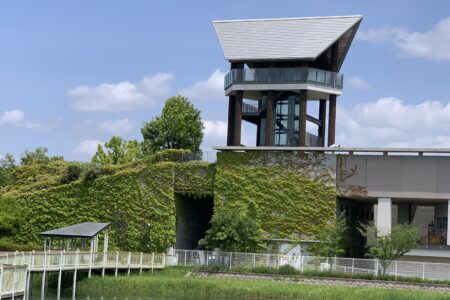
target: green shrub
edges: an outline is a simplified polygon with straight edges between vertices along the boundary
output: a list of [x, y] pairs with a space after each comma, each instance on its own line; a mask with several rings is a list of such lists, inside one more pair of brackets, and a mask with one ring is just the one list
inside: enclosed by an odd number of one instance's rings
[[169, 162], [183, 162], [189, 160], [195, 160], [196, 156], [190, 150], [180, 149], [166, 149], [168, 150], [159, 151], [151, 155], [146, 158], [147, 163]]
[[9, 238], [0, 238], [0, 251], [6, 251], [10, 252], [19, 251], [30, 251], [39, 249], [39, 246], [30, 244], [19, 244]]
[[62, 160], [57, 160], [42, 164], [34, 164], [15, 167], [11, 174], [13, 180], [11, 181], [9, 186], [6, 187], [6, 191], [14, 193], [14, 194], [31, 192], [41, 190], [60, 185], [61, 177], [67, 173], [67, 169], [70, 163]]
[[288, 264], [287, 264], [280, 266], [278, 269], [278, 274], [283, 275], [297, 275], [301, 273], [298, 271], [292, 266]]
[[214, 265], [211, 267], [211, 271], [215, 271], [215, 272], [220, 271], [224, 271], [227, 269], [222, 266], [218, 265]]
[[95, 165], [88, 168], [85, 173], [83, 179], [85, 182], [94, 180], [102, 176], [113, 175], [116, 171], [118, 169], [112, 166], [99, 166]]
[[69, 165], [67, 168], [66, 174], [64, 174], [61, 178], [60, 183], [62, 184], [66, 184], [75, 181], [79, 179], [82, 172], [82, 168], [80, 166], [76, 165]]

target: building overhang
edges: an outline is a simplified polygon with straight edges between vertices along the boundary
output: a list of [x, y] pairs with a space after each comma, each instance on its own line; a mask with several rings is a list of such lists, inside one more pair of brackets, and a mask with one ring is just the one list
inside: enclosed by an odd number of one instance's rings
[[[290, 91], [298, 93], [302, 90], [308, 90], [308, 99], [313, 100], [328, 99], [329, 95], [335, 95], [339, 96], [343, 93], [341, 89], [336, 89], [317, 85], [313, 84], [297, 83], [291, 84], [234, 84], [229, 87], [225, 90], [225, 95], [228, 96], [233, 95], [237, 91], [244, 91], [244, 98], [249, 99], [260, 99], [260, 95], [256, 92], [261, 92], [270, 90], [279, 91]], [[247, 97], [245, 91], [248, 91]]]
[[321, 152], [340, 154], [346, 155], [367, 154], [373, 155], [376, 154], [387, 156], [396, 155], [410, 155], [423, 156], [421, 155], [432, 156], [434, 155], [439, 156], [450, 156], [450, 148], [392, 148], [388, 147], [384, 148], [356, 147], [303, 147], [281, 146], [260, 146], [256, 147], [240, 146], [213, 146], [213, 150], [222, 151], [251, 152], [252, 151], [298, 151]]
[[424, 248], [420, 248], [412, 249], [404, 255], [407, 257], [410, 256], [420, 257], [424, 257], [449, 258], [450, 260], [450, 252], [448, 247], [442, 247], [442, 249]]
[[340, 69], [362, 19], [361, 15], [342, 16], [299, 18], [238, 20], [230, 20], [214, 21], [213, 24], [225, 58], [231, 62], [262, 61], [284, 61], [295, 60], [310, 61], [315, 60], [338, 42], [339, 46], [337, 55], [338, 63], [337, 69]]

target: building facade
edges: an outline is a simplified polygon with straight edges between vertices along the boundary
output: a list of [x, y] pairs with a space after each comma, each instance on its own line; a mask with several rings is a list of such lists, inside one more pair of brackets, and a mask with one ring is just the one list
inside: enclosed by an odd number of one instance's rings
[[[434, 261], [450, 261], [450, 233], [447, 229], [450, 216], [450, 149], [380, 149], [335, 147], [336, 108], [337, 97], [341, 95], [343, 87], [343, 75], [339, 72], [363, 16], [255, 20], [215, 21], [214, 26], [225, 57], [230, 63], [230, 71], [225, 78], [224, 89], [229, 102], [227, 147], [216, 147], [218, 151], [289, 153], [320, 153], [333, 158], [336, 194], [336, 214], [343, 212], [354, 229], [358, 224], [373, 221], [381, 234], [386, 234], [397, 224], [413, 222], [419, 226], [421, 238], [418, 247], [409, 253], [409, 259], [415, 258]], [[241, 146], [241, 136], [242, 120], [256, 125], [256, 146]], [[354, 256], [362, 254], [355, 250]]]

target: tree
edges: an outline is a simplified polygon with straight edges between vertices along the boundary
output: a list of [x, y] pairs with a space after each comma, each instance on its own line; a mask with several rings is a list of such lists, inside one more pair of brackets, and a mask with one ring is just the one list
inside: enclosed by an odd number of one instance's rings
[[223, 251], [244, 252], [255, 252], [266, 247], [263, 242], [264, 232], [261, 228], [261, 222], [258, 216], [255, 203], [249, 203], [246, 213], [236, 209], [229, 211], [217, 213], [214, 215], [211, 221], [211, 227], [207, 232], [205, 238], [199, 241], [199, 245], [203, 246], [207, 249], [213, 250], [217, 248]]
[[203, 137], [203, 124], [201, 120], [200, 111], [193, 106], [186, 97], [180, 96], [177, 96], [168, 98], [160, 116], [155, 118], [151, 121], [145, 123], [141, 130], [143, 137], [143, 149], [145, 154], [148, 155], [160, 150], [167, 149], [187, 149], [195, 152], [199, 150]]
[[13, 235], [14, 231], [18, 228], [19, 224], [19, 219], [20, 213], [19, 215], [20, 208], [17, 200], [10, 196], [2, 196], [0, 199], [0, 239], [4, 237], [9, 237]]
[[80, 178], [82, 171], [82, 169], [80, 165], [74, 164], [72, 164], [67, 167], [65, 174], [61, 177], [60, 182], [62, 184], [66, 184], [77, 180]]
[[344, 256], [346, 252], [347, 246], [346, 242], [344, 238], [345, 231], [347, 230], [345, 215], [342, 212], [337, 218], [335, 223], [327, 226], [318, 237], [320, 242], [312, 245], [307, 249], [317, 256], [324, 257], [340, 257]]
[[12, 154], [7, 153], [5, 156], [0, 159], [0, 187], [10, 184], [13, 179], [12, 176], [12, 172], [16, 167], [15, 160]]
[[47, 163], [50, 161], [58, 160], [62, 160], [64, 158], [60, 156], [56, 156], [50, 157], [47, 155], [48, 149], [45, 147], [39, 147], [32, 151], [25, 151], [23, 155], [21, 157], [21, 165], [29, 165], [39, 163]]
[[381, 235], [373, 224], [363, 225], [359, 232], [367, 239], [366, 249], [367, 247], [367, 255], [371, 257], [379, 259], [379, 261], [382, 267], [382, 275], [386, 273], [387, 269], [393, 260], [403, 255], [415, 246], [420, 238], [418, 227], [414, 224], [401, 224], [394, 226], [389, 234]]
[[117, 165], [129, 163], [136, 161], [142, 158], [142, 150], [140, 144], [135, 140], [127, 141], [117, 136], [113, 136], [109, 141], [105, 143], [104, 148], [102, 145], [98, 145], [97, 151], [92, 158], [92, 162], [96, 164], [103, 165]]

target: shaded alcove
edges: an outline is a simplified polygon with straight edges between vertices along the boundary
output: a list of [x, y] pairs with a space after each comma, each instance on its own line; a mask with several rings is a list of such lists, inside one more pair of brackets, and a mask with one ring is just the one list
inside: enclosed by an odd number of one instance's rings
[[177, 194], [175, 196], [176, 218], [176, 243], [175, 247], [178, 249], [198, 249], [198, 241], [204, 237], [206, 232], [211, 226], [210, 221], [213, 214], [213, 196], [208, 196], [196, 197], [187, 195]]
[[367, 201], [347, 199], [348, 198], [339, 198], [337, 202], [337, 217], [342, 213], [346, 220], [347, 229], [345, 235], [345, 239], [348, 246], [348, 257], [363, 258], [365, 254], [366, 239], [361, 234], [359, 230], [362, 224], [368, 224], [374, 221], [374, 213], [373, 204]]

